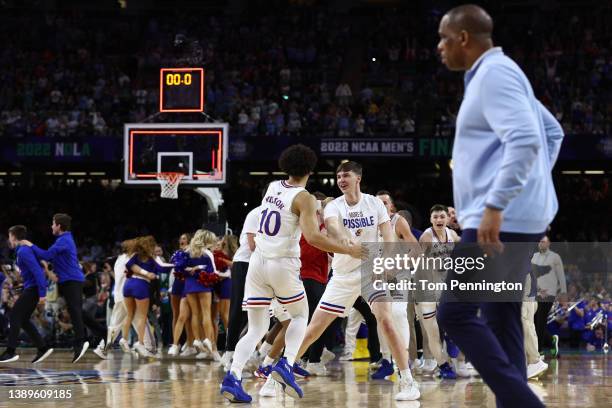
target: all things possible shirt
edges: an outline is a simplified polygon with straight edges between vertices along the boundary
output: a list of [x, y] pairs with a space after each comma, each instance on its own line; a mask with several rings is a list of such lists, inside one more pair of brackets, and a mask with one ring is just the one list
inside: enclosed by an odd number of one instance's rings
[[[350, 233], [351, 238], [356, 242], [379, 242], [378, 230], [378, 226], [390, 220], [388, 213], [382, 201], [378, 198], [369, 194], [361, 193], [361, 198], [359, 202], [353, 206], [349, 206], [345, 199], [344, 195], [337, 198], [327, 204], [324, 210], [324, 219], [326, 220], [333, 217], [337, 218], [341, 226]], [[335, 273], [348, 273], [360, 267], [361, 260], [346, 254], [335, 254], [332, 263], [332, 268]]]

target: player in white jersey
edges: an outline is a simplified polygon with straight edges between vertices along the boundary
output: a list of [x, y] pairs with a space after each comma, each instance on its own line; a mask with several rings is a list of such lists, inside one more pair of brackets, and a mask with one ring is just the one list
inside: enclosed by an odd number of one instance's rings
[[[436, 316], [437, 302], [419, 302], [416, 306], [417, 316], [422, 329], [423, 339], [427, 344], [430, 352], [435, 360], [435, 364], [425, 355], [425, 362], [424, 371], [433, 373], [437, 365], [441, 377], [447, 379], [455, 379], [457, 376], [453, 368], [449, 363], [447, 356], [443, 353]], [[445, 258], [450, 256], [456, 242], [461, 240], [455, 231], [446, 226], [449, 220], [447, 206], [436, 204], [430, 210], [430, 221], [432, 226], [423, 233], [419, 240], [425, 251], [426, 257]], [[445, 281], [445, 271], [428, 271], [427, 279], [437, 282]]]
[[362, 247], [348, 242], [342, 243], [328, 238], [320, 232], [316, 214], [317, 200], [304, 189], [317, 160], [313, 150], [300, 144], [287, 148], [279, 157], [279, 168], [290, 176], [286, 180], [271, 182], [262, 202], [258, 231], [255, 238], [256, 248], [250, 259], [245, 288], [245, 306], [248, 312], [248, 331], [237, 344], [230, 371], [225, 376], [221, 385], [221, 394], [232, 402], [249, 402], [253, 399], [242, 388], [241, 379], [244, 366], [258, 343], [268, 330], [269, 320], [268, 308], [275, 297], [292, 317], [285, 335], [285, 355], [273, 366], [271, 374], [274, 379], [282, 384], [286, 393], [294, 398], [304, 396], [302, 391], [295, 381], [293, 367], [299, 347], [304, 337], [308, 319], [308, 307], [304, 293], [304, 287], [300, 279], [300, 238], [302, 234], [308, 243], [324, 251], [344, 254], [360, 259], [366, 252]]
[[234, 255], [231, 269], [232, 287], [230, 306], [229, 322], [227, 328], [225, 353], [221, 361], [226, 371], [230, 369], [235, 348], [239, 340], [242, 331], [247, 322], [246, 312], [242, 309], [246, 279], [250, 257], [256, 247], [255, 240], [255, 236], [258, 229], [258, 221], [260, 210], [258, 206], [249, 211], [244, 221], [241, 233], [239, 239], [239, 247]]
[[[362, 166], [355, 162], [349, 161], [341, 164], [336, 170], [337, 184], [343, 195], [328, 203], [324, 211], [325, 225], [330, 237], [341, 239], [349, 239], [359, 242], [379, 242], [379, 232], [385, 242], [394, 242], [396, 238], [391, 226], [389, 215], [380, 199], [372, 195], [361, 193], [360, 186]], [[333, 275], [327, 286], [317, 309], [312, 317], [299, 353], [300, 357], [337, 316], [345, 316], [358, 297], [362, 295], [361, 261], [336, 253], [332, 262]], [[400, 392], [395, 396], [395, 400], [414, 400], [420, 397], [418, 386], [413, 379], [409, 368], [407, 349], [393, 321], [390, 301], [376, 301], [387, 295], [382, 291], [371, 291], [372, 284], [368, 283], [363, 289], [369, 292], [366, 301], [371, 304], [372, 311], [387, 340], [390, 349], [400, 371]]]
[[[396, 211], [393, 200], [389, 192], [385, 190], [380, 190], [376, 195], [383, 203], [389, 215], [392, 228], [397, 240], [403, 242], [410, 243], [409, 251], [412, 256], [417, 256], [421, 251], [417, 240], [412, 233], [408, 222], [401, 216]], [[408, 318], [408, 295], [407, 291], [396, 291], [392, 293], [393, 302], [391, 306], [393, 319], [396, 325], [403, 343], [404, 348], [408, 350], [410, 339], [410, 328]], [[377, 326], [380, 343], [382, 356], [383, 356], [380, 366], [372, 376], [373, 379], [382, 379], [393, 374], [393, 366], [391, 362], [391, 352], [383, 332], [380, 326]]]

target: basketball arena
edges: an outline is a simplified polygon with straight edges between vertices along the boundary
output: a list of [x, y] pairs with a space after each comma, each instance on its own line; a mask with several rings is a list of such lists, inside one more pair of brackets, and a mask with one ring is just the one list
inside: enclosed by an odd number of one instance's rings
[[612, 160], [612, 7], [607, 2], [508, 0], [478, 2], [371, 0], [7, 0], [0, 2], [0, 197], [0, 407], [214, 407], [238, 404], [268, 407], [612, 407], [612, 221]]

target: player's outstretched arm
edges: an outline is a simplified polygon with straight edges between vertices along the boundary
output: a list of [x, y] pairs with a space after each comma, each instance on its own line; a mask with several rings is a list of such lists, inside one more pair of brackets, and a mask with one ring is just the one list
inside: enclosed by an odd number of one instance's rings
[[347, 246], [329, 238], [320, 232], [316, 214], [317, 207], [315, 198], [307, 192], [303, 192], [298, 194], [294, 200], [293, 205], [294, 212], [299, 216], [299, 221], [301, 230], [304, 237], [309, 244], [323, 251], [341, 254], [347, 254], [353, 257], [361, 259], [366, 251], [360, 246]]

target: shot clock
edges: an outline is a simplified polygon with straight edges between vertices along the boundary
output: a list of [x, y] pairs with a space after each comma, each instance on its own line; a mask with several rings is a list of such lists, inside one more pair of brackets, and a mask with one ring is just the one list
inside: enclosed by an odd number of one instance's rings
[[162, 68], [160, 71], [160, 112], [203, 112], [204, 108], [204, 70], [201, 68]]

